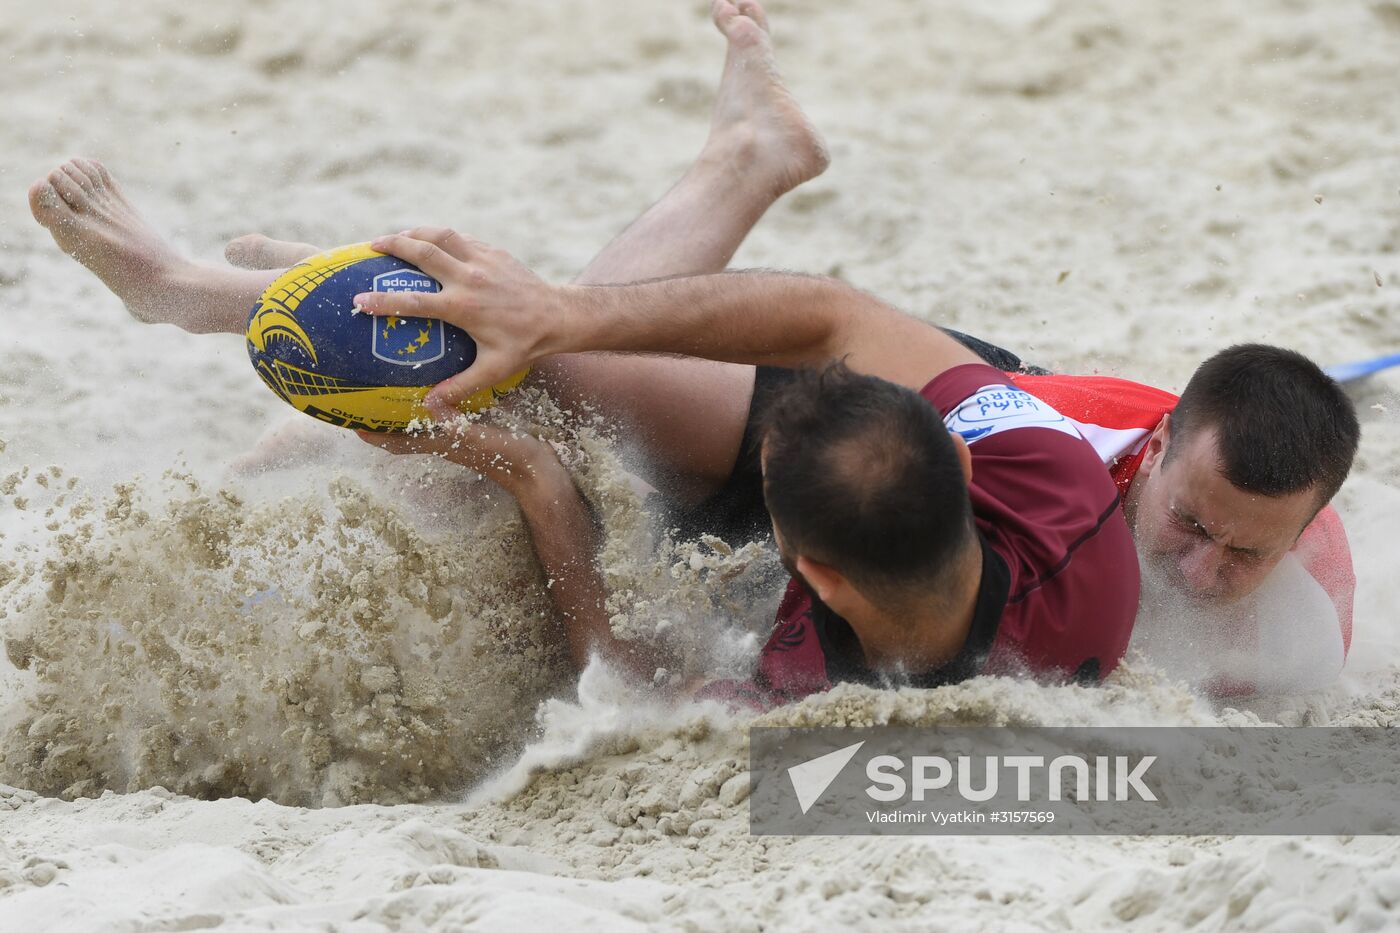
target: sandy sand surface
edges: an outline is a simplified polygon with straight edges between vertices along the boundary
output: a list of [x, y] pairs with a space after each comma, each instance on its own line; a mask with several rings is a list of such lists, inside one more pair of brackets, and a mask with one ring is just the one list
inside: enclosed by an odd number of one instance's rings
[[[287, 412], [253, 375], [239, 341], [138, 324], [27, 217], [26, 184], [71, 154], [101, 157], [180, 246], [214, 260], [226, 238], [253, 230], [330, 245], [422, 223], [448, 223], [509, 248], [549, 277], [565, 278], [677, 177], [701, 144], [723, 47], [699, 3], [386, 3], [194, 5], [154, 0], [117, 11], [93, 0], [35, 6], [7, 0], [0, 46], [8, 78], [0, 168], [0, 308], [7, 336], [0, 405], [0, 777], [0, 801], [0, 930], [561, 928], [1060, 929], [1382, 929], [1400, 914], [1400, 844], [1384, 838], [759, 839], [747, 835], [745, 723], [714, 709], [654, 709], [596, 668], [574, 690], [550, 637], [546, 595], [510, 506], [447, 470], [383, 458], [335, 433], [317, 464], [250, 476], [229, 467]], [[1277, 341], [1332, 363], [1394, 350], [1400, 337], [1400, 116], [1394, 89], [1400, 3], [1038, 1], [812, 4], [770, 3], [784, 73], [831, 145], [832, 170], [779, 204], [742, 250], [737, 262], [838, 274], [923, 316], [996, 340], [1059, 370], [1108, 372], [1179, 389], [1198, 359], [1235, 340]], [[1400, 703], [1394, 529], [1400, 526], [1400, 377], [1379, 377], [1361, 397], [1364, 438], [1356, 472], [1339, 498], [1360, 576], [1352, 661], [1329, 693], [1218, 710], [1137, 663], [1101, 691], [982, 680], [930, 693], [843, 689], [769, 716], [768, 722], [1395, 724]], [[616, 468], [615, 451], [590, 427], [552, 426], [609, 524], [608, 559], [621, 628], [692, 633], [688, 664], [740, 665], [771, 610], [772, 553], [655, 540]]]

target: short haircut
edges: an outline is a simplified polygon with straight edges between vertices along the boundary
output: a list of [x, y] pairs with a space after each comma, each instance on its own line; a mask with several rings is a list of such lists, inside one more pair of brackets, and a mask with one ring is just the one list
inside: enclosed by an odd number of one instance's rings
[[1291, 350], [1256, 343], [1231, 346], [1205, 361], [1192, 376], [1171, 416], [1171, 439], [1164, 462], [1169, 462], [1175, 449], [1200, 429], [1215, 428], [1222, 473], [1235, 487], [1272, 497], [1316, 489], [1319, 509], [1334, 497], [1349, 473], [1359, 442], [1360, 430], [1353, 403], [1341, 386], [1308, 358]]
[[876, 377], [855, 373], [839, 360], [820, 370], [804, 370], [763, 402], [762, 433], [765, 502], [790, 551], [838, 569], [865, 596], [885, 608], [905, 608], [912, 601], [951, 598], [952, 572], [974, 535], [968, 489], [953, 440], [934, 406], [917, 393]]

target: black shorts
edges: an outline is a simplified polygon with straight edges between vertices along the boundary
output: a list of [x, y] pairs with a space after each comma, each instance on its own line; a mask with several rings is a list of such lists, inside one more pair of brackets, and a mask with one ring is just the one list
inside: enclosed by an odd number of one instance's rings
[[[701, 534], [713, 534], [734, 545], [771, 536], [771, 522], [764, 502], [758, 431], [763, 412], [770, 398], [793, 378], [793, 369], [759, 366], [756, 371], [754, 394], [734, 470], [720, 490], [700, 504], [672, 516], [671, 523], [682, 540], [694, 539]], [[1005, 372], [1021, 372], [1031, 374], [1049, 374], [1048, 370], [1025, 363], [1013, 352], [969, 335], [944, 327], [945, 331], [992, 366]]]

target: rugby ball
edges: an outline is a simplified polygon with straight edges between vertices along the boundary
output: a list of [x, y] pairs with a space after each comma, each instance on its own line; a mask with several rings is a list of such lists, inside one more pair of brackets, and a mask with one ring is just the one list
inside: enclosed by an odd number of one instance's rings
[[[308, 415], [344, 428], [395, 433], [432, 418], [421, 402], [434, 385], [467, 369], [476, 358], [476, 344], [466, 332], [436, 319], [376, 317], [353, 310], [354, 296], [371, 291], [439, 292], [441, 284], [411, 264], [371, 249], [368, 244], [351, 244], [314, 256], [287, 271], [268, 286], [252, 310], [246, 329], [247, 349], [253, 366], [265, 384], [284, 401]], [[521, 382], [527, 373], [521, 372], [499, 385], [482, 390], [461, 404], [462, 410], [475, 411], [488, 407]]]

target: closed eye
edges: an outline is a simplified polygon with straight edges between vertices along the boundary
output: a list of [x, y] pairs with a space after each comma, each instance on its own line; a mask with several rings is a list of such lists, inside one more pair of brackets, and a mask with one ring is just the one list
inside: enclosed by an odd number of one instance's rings
[[1262, 559], [1263, 554], [1256, 550], [1231, 547], [1226, 549], [1230, 558], [1239, 562], [1249, 564], [1256, 563]]
[[1181, 514], [1174, 511], [1172, 513], [1172, 520], [1177, 526], [1187, 531], [1200, 537], [1210, 538], [1211, 537], [1206, 528], [1193, 518]]

